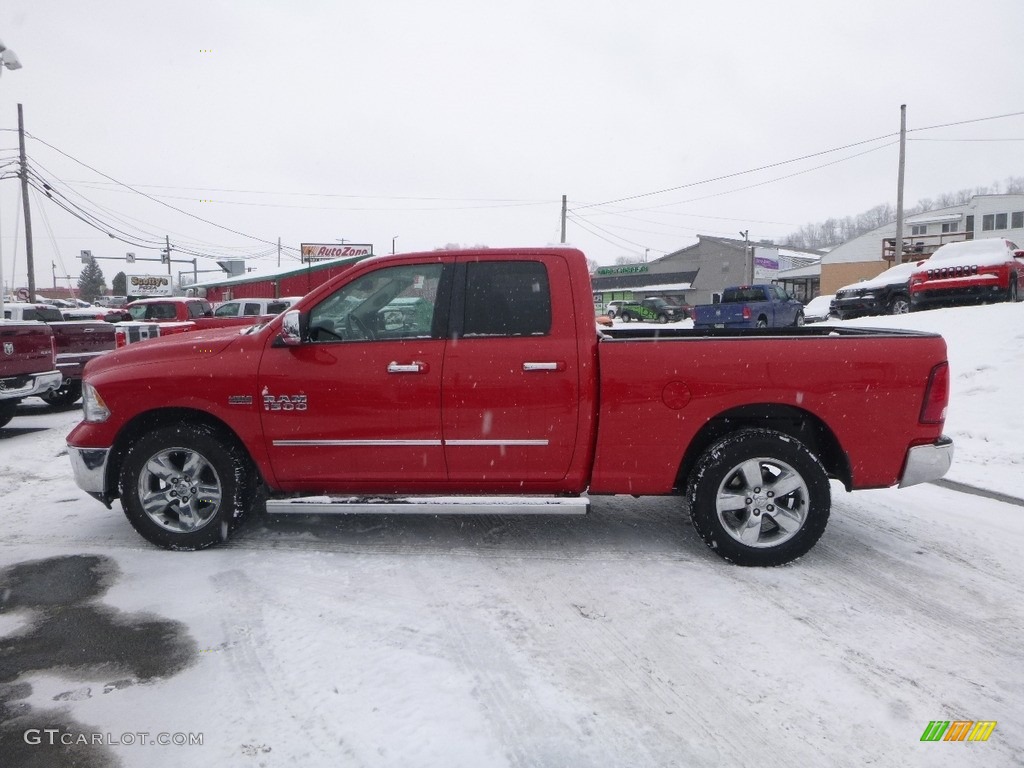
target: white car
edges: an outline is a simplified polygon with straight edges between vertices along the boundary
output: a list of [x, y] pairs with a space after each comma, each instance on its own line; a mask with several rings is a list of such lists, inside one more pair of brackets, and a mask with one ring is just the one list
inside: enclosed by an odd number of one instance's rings
[[835, 299], [835, 295], [819, 295], [808, 302], [804, 308], [804, 319], [805, 323], [809, 323], [826, 321], [830, 317], [832, 303]]
[[277, 298], [247, 298], [228, 301], [217, 306], [214, 311], [214, 317], [235, 317], [254, 316], [277, 315], [289, 308], [301, 298], [300, 296], [292, 296]]

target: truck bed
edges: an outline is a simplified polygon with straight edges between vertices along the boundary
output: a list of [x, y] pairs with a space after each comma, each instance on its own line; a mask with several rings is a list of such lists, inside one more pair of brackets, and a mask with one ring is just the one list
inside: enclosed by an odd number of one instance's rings
[[[605, 331], [598, 353], [602, 399], [618, 406], [601, 412], [591, 493], [599, 493], [628, 484], [634, 494], [664, 494], [678, 484], [689, 466], [680, 446], [689, 446], [687, 453], [700, 452], [708, 441], [700, 436], [714, 433], [713, 423], [725, 423], [730, 417], [778, 419], [800, 424], [810, 440], [837, 450], [832, 474], [850, 489], [888, 487], [897, 484], [908, 442], [928, 442], [940, 438], [941, 427], [919, 424], [924, 387], [935, 361], [945, 359], [945, 344], [940, 335], [911, 331], [813, 326], [794, 328], [736, 330], [648, 329]], [[877, 434], [906, 435], [905, 441], [878, 441]]]

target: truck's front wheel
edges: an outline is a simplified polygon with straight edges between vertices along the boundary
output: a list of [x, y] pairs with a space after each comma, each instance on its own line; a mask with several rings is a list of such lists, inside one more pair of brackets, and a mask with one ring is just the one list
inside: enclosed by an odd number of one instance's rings
[[745, 429], [722, 438], [703, 454], [691, 476], [688, 491], [691, 516], [695, 529], [709, 547], [726, 560], [745, 566], [775, 566], [787, 563], [807, 553], [823, 534], [830, 514], [830, 489], [826, 471], [816, 456], [795, 438], [773, 430]]
[[231, 530], [239, 524], [253, 502], [253, 472], [248, 458], [239, 447], [212, 428], [205, 425], [187, 423], [159, 429], [140, 438], [127, 452], [120, 475], [121, 497], [126, 516], [136, 530], [150, 542], [168, 549], [198, 550], [225, 540]]

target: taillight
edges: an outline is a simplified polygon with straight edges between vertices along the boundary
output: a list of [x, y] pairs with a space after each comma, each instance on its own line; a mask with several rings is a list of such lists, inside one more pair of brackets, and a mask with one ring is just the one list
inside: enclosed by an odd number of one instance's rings
[[944, 362], [933, 367], [925, 392], [924, 400], [919, 421], [924, 424], [943, 424], [949, 399], [949, 390], [950, 386], [948, 362]]
[[55, 336], [51, 335], [50, 337], [51, 355], [51, 360], [55, 361], [57, 354], [57, 348]]
[[126, 331], [121, 328], [115, 329], [115, 347], [119, 348], [123, 347], [127, 345]]
[[750, 308], [745, 305], [742, 309], [742, 315], [744, 320], [749, 320], [752, 314]]

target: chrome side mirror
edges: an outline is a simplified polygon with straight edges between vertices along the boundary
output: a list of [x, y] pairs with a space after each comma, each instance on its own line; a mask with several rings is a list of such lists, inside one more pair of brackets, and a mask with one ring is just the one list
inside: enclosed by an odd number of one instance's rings
[[280, 339], [283, 344], [289, 346], [296, 346], [301, 344], [303, 340], [301, 330], [301, 316], [299, 310], [289, 310], [284, 313], [281, 328]]

